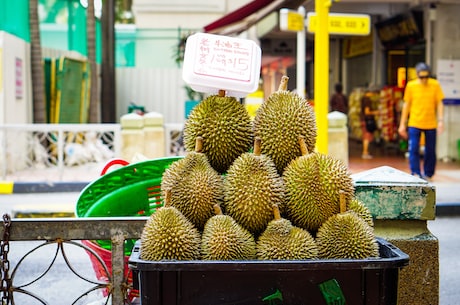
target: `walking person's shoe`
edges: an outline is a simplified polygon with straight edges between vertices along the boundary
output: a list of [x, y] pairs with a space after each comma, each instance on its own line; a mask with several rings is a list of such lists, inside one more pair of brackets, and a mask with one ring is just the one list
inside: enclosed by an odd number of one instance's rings
[[421, 178], [427, 181], [428, 182], [432, 182], [433, 180], [432, 176], [421, 175]]

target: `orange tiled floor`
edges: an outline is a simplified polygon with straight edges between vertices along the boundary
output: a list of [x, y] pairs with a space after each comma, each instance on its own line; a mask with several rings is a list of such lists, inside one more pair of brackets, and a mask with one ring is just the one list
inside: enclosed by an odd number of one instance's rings
[[[382, 145], [378, 145], [373, 142], [370, 147], [370, 151], [373, 156], [373, 159], [361, 159], [361, 142], [357, 140], [349, 139], [349, 169], [352, 174], [382, 166], [389, 166], [405, 172], [410, 173], [408, 162], [403, 153], [398, 150], [394, 147], [389, 148]], [[460, 182], [460, 161], [451, 161], [449, 162], [437, 161], [436, 173], [433, 177], [433, 182]]]

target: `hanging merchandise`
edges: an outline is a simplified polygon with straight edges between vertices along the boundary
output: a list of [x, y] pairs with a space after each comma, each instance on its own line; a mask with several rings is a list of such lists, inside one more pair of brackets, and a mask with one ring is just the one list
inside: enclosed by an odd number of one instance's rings
[[358, 140], [362, 139], [361, 116], [361, 100], [365, 93], [366, 89], [359, 87], [353, 89], [349, 96], [349, 103], [348, 122], [349, 126], [350, 138]]
[[381, 90], [380, 100], [381, 110], [381, 118], [382, 126], [381, 124], [382, 139], [387, 143], [398, 141], [398, 127], [402, 105], [402, 101], [404, 90], [405, 89], [394, 86], [390, 87], [386, 87]]
[[[361, 115], [362, 107], [361, 102], [364, 95], [366, 95], [371, 99], [372, 103], [372, 110], [381, 109], [380, 102], [380, 95], [379, 91], [375, 90], [371, 91], [368, 88], [358, 87], [353, 89], [349, 96], [349, 110], [348, 115], [349, 121], [350, 137], [357, 140], [361, 140], [363, 135], [362, 132], [361, 119]], [[380, 116], [373, 116], [375, 124], [374, 131], [375, 138], [377, 141], [381, 138], [379, 134], [382, 124]]]

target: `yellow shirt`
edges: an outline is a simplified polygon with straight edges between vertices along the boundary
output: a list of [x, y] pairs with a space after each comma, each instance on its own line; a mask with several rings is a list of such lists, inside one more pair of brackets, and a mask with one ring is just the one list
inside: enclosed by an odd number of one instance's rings
[[441, 86], [438, 81], [432, 78], [429, 78], [426, 85], [422, 84], [418, 78], [408, 82], [405, 90], [403, 99], [409, 108], [409, 115], [408, 126], [423, 129], [435, 129], [437, 126], [437, 109], [438, 103], [441, 103], [444, 97]]

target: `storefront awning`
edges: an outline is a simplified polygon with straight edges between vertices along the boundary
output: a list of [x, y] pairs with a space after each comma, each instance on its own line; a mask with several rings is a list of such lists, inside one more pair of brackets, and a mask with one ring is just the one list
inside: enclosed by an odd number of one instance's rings
[[294, 0], [255, 0], [233, 11], [213, 22], [203, 27], [204, 32], [225, 35], [238, 34], [244, 31], [272, 12], [284, 7], [290, 8], [291, 7], [297, 7], [304, 1]]

